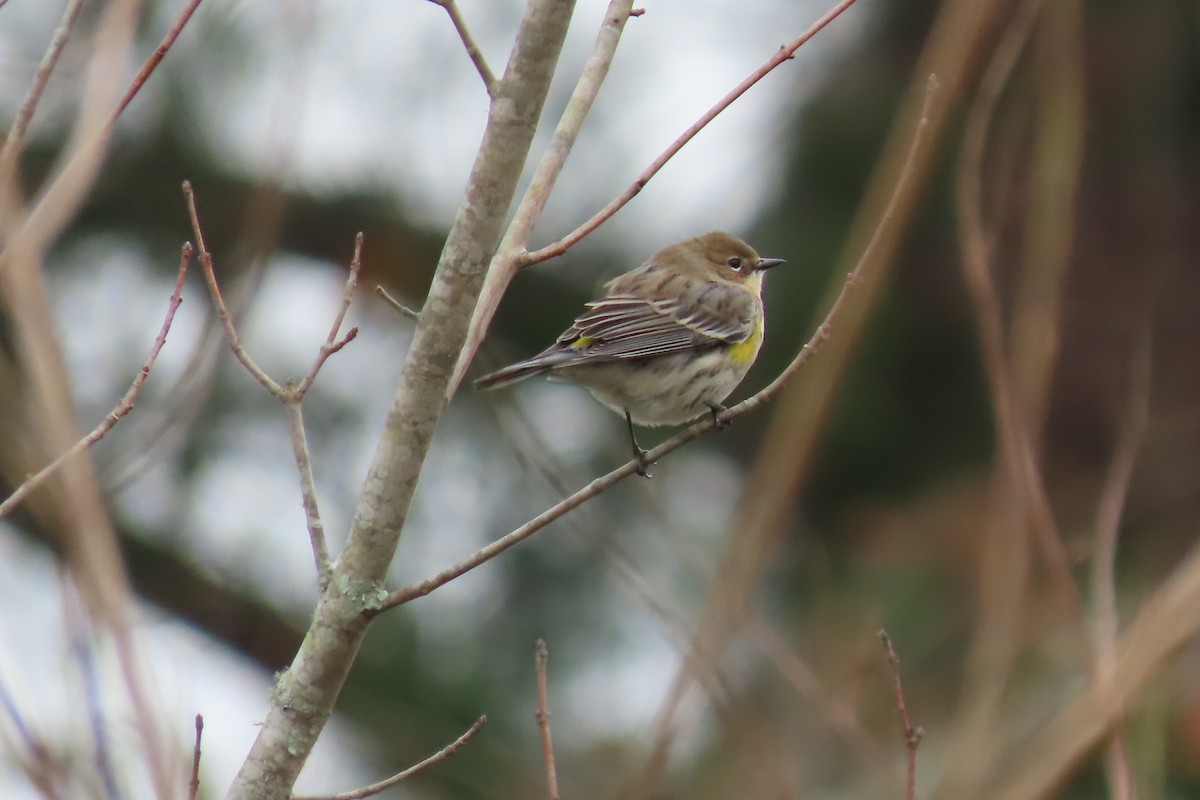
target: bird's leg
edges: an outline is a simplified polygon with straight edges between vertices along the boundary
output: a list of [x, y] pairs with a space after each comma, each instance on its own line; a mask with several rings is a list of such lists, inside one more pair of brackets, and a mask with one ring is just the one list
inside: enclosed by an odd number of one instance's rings
[[722, 430], [730, 426], [730, 422], [726, 420], [722, 420], [719, 415], [726, 410], [724, 406], [715, 403], [708, 404], [711, 414], [714, 427], [717, 430]]
[[637, 474], [643, 477], [648, 478], [652, 477], [648, 471], [648, 467], [652, 464], [647, 458], [647, 451], [641, 448], [637, 442], [631, 417], [629, 412], [626, 408], [625, 414], [632, 447], [632, 453], [634, 458], [638, 463]]

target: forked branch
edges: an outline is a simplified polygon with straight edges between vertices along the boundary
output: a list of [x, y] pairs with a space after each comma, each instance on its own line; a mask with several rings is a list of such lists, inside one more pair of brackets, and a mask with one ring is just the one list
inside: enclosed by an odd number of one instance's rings
[[182, 187], [194, 235], [198, 244], [198, 257], [219, 320], [224, 330], [227, 344], [243, 367], [286, 408], [288, 417], [290, 440], [298, 470], [303, 505], [320, 588], [324, 589], [330, 578], [331, 562], [322, 521], [302, 413], [302, 402], [328, 357], [339, 351], [358, 335], [358, 327], [352, 327], [338, 338], [354, 295], [361, 267], [362, 233], [357, 233], [354, 251], [339, 307], [326, 338], [305, 377], [298, 383], [290, 382], [278, 383], [256, 364], [247, 351], [226, 306], [216, 278], [212, 257], [205, 243], [192, 187], [186, 180]]

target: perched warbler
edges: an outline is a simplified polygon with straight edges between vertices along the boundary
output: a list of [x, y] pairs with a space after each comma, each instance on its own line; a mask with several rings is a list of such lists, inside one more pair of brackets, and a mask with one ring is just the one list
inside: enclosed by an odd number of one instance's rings
[[724, 232], [709, 232], [663, 248], [637, 268], [606, 283], [604, 297], [586, 304], [586, 311], [543, 352], [476, 380], [476, 389], [491, 389], [539, 374], [583, 385], [602, 403], [625, 417], [640, 474], [646, 475], [646, 452], [638, 446], [632, 425], [653, 426], [684, 423], [710, 412], [716, 424], [724, 401], [739, 384], [756, 358], [764, 336], [765, 318], [761, 296], [764, 271], [785, 262], [779, 258], [762, 258], [748, 244]]

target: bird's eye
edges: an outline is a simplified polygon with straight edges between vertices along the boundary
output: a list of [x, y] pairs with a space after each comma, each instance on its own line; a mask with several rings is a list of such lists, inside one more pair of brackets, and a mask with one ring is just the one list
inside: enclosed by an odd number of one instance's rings
[[735, 256], [727, 259], [727, 266], [736, 271], [741, 269], [742, 263], [741, 259]]

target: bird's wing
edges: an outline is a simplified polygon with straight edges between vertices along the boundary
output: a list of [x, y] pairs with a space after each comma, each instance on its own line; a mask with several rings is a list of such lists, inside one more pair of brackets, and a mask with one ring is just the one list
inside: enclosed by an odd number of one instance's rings
[[581, 359], [631, 359], [683, 351], [698, 347], [732, 344], [745, 340], [751, 333], [759, 302], [753, 294], [740, 288], [715, 284], [704, 284], [669, 299], [649, 300], [630, 295], [614, 294], [588, 304], [588, 308], [558, 340], [553, 350], [574, 352]]

